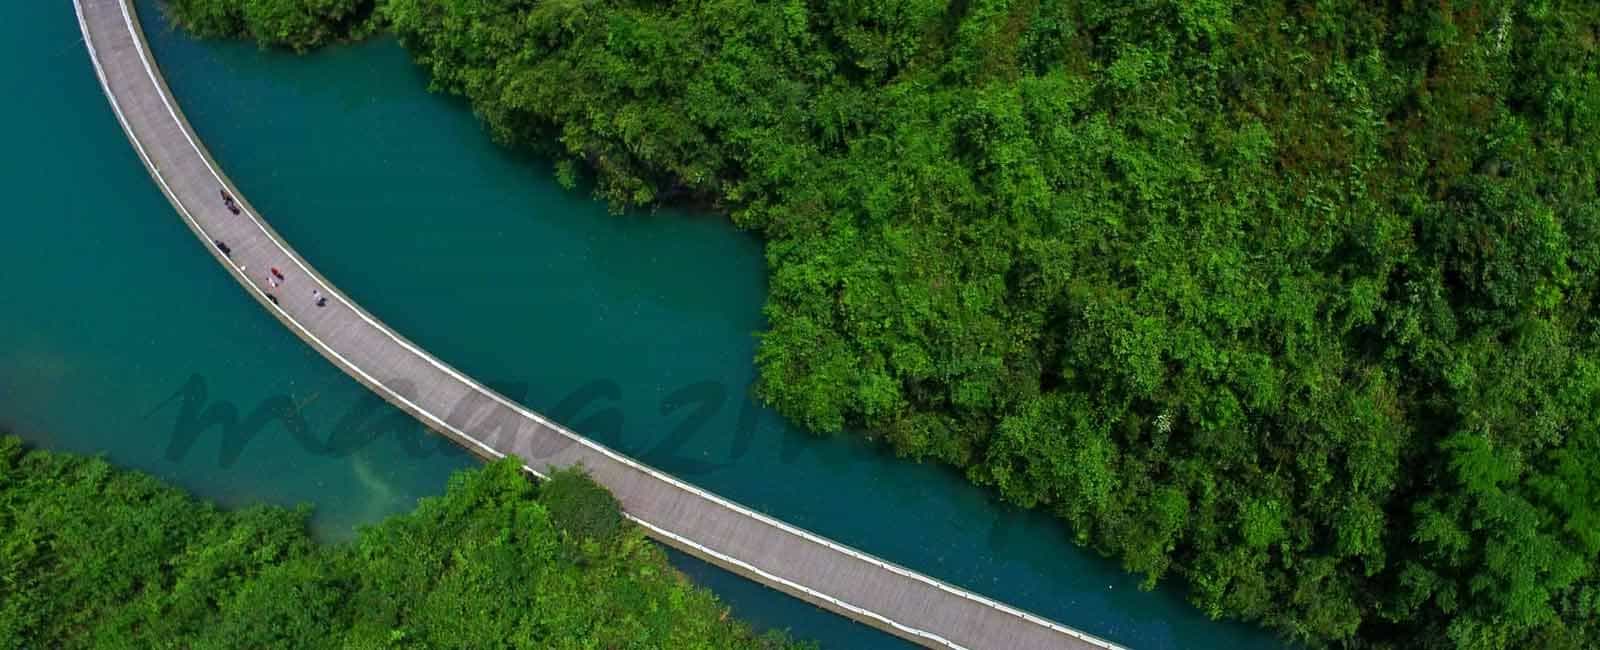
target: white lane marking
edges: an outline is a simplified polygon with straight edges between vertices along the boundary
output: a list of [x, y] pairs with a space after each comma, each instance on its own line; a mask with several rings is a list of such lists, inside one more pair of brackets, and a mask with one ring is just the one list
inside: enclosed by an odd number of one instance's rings
[[723, 562], [760, 575], [770, 581], [826, 601], [835, 606], [857, 614], [875, 619], [906, 633], [938, 643], [954, 650], [967, 650], [964, 646], [934, 633], [905, 625], [877, 613], [824, 594], [818, 593], [791, 580], [771, 574], [740, 559], [704, 547], [673, 532], [636, 518], [637, 523], [654, 531], [658, 534], [699, 549]]
[[[324, 279], [321, 284], [353, 313], [416, 356], [470, 388], [533, 421], [630, 468], [764, 524], [909, 579], [920, 581], [943, 591], [1108, 650], [1124, 650], [1120, 646], [888, 562], [760, 513], [656, 470], [575, 433], [477, 383], [431, 355], [424, 352], [355, 305]], [[956, 649], [961, 647], [936, 634], [900, 624], [880, 614], [850, 604], [806, 586], [766, 572], [624, 512], [628, 518], [724, 561], [732, 562], [805, 593]], [[128, 9], [128, 0], [116, 0], [145, 70], [170, 116], [213, 178], [224, 187], [232, 187], [211, 164], [170, 101], [154, 70], [152, 62]], [[329, 354], [415, 412], [453, 432], [496, 457], [502, 458], [506, 455], [465, 433], [370, 376], [322, 341], [278, 304], [270, 307]], [[150, 170], [199, 234], [206, 233], [180, 201], [143, 148], [114, 97], [94, 47], [79, 0], [74, 0], [75, 10], [99, 78], [117, 116]], [[320, 278], [248, 209], [243, 214], [288, 258], [310, 277]], [[238, 276], [251, 290], [264, 295], [262, 290], [243, 276]], [[540, 472], [524, 464], [525, 469], [543, 478]]]

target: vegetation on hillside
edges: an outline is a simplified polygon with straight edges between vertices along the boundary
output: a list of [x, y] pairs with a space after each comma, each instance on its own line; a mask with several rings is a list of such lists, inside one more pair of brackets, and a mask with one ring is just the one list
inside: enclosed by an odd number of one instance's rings
[[[569, 469], [536, 489], [513, 461], [503, 461], [453, 476], [446, 496], [422, 500], [417, 509], [363, 530], [353, 543], [320, 546], [306, 535], [306, 511], [261, 506], [230, 512], [196, 500], [146, 475], [115, 469], [102, 460], [23, 448], [17, 437], [0, 437], [0, 648], [541, 648], [620, 648], [771, 649], [795, 647], [775, 633], [757, 638], [708, 592], [687, 582], [637, 529], [623, 524], [610, 495], [582, 474]], [[596, 527], [608, 518], [619, 525]]]
[[379, 25], [376, 0], [163, 0], [169, 8], [169, 13], [191, 32], [204, 37], [237, 37], [248, 38], [266, 46], [287, 48], [302, 52], [331, 42], [370, 35]]
[[[1057, 513], [1078, 537], [1155, 581], [1176, 574], [1207, 613], [1261, 622], [1305, 643], [1377, 648], [1600, 648], [1600, 188], [1600, 3], [1571, 0], [972, 0], [623, 2], [618, 0], [380, 0], [373, 15], [397, 35], [442, 90], [467, 97], [498, 140], [549, 154], [567, 183], [592, 173], [597, 193], [619, 209], [688, 200], [713, 205], [767, 238], [770, 324], [758, 351], [762, 397], [791, 418], [821, 432], [858, 428], [888, 439], [901, 455], [950, 463], [1017, 503]], [[179, 16], [197, 25], [202, 7], [282, 6], [315, 13], [320, 0], [179, 0]]]

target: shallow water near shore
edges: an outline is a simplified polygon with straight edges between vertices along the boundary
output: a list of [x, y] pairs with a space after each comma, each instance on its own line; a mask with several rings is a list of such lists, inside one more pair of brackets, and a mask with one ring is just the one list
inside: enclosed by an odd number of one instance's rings
[[[736, 501], [893, 561], [1135, 648], [1276, 648], [1282, 644], [1247, 626], [1208, 621], [1171, 589], [1143, 592], [1115, 564], [1071, 543], [1069, 530], [1046, 515], [1008, 507], [946, 468], [906, 462], [856, 436], [818, 437], [799, 431], [748, 397], [766, 273], [759, 239], [714, 215], [673, 212], [613, 215], [585, 194], [557, 187], [550, 164], [497, 148], [461, 101], [428, 93], [426, 79], [392, 40], [383, 39], [302, 56], [265, 52], [247, 44], [198, 42], [169, 28], [153, 2], [139, 2], [143, 22], [170, 84], [195, 128], [250, 201], [328, 278], [401, 333], [478, 379], [614, 448]], [[10, 210], [0, 252], [10, 272], [0, 296], [0, 426], [48, 448], [100, 454], [229, 505], [312, 503], [318, 537], [334, 541], [443, 489], [449, 473], [478, 462], [364, 391], [261, 311], [205, 253], [154, 186], [121, 132], [94, 78], [68, 3], [12, 3], [0, 10], [0, 32], [30, 56], [0, 62], [13, 149], [2, 161]], [[673, 562], [728, 601], [738, 616], [837, 648], [900, 648], [906, 643], [676, 554]]]

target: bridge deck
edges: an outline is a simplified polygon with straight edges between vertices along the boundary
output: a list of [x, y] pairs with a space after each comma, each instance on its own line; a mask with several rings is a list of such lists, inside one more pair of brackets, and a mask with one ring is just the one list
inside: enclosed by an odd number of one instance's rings
[[[484, 457], [518, 456], [530, 471], [582, 464], [619, 498], [627, 516], [660, 541], [791, 595], [929, 647], [1018, 649], [1115, 648], [1111, 644], [897, 566], [791, 526], [694, 487], [589, 441], [480, 385], [398, 335], [348, 299], [307, 264], [266, 224], [225, 176], [184, 119], [145, 42], [131, 0], [74, 0], [90, 57], [116, 115], [161, 190], [221, 264], [276, 318], [337, 366], [431, 428]], [[273, 287], [268, 274], [274, 266], [287, 277], [282, 286]], [[224, 206], [222, 190], [237, 198], [240, 215]], [[325, 307], [314, 304], [313, 288], [327, 298]], [[222, 242], [232, 252], [225, 254], [212, 242]]]

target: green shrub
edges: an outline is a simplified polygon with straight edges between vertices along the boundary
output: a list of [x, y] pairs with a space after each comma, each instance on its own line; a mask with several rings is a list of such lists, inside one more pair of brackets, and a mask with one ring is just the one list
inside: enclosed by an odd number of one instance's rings
[[620, 507], [614, 496], [579, 467], [553, 471], [547, 480], [538, 486], [538, 501], [548, 510], [553, 526], [576, 543], [591, 542], [607, 547], [616, 543], [625, 524]]

